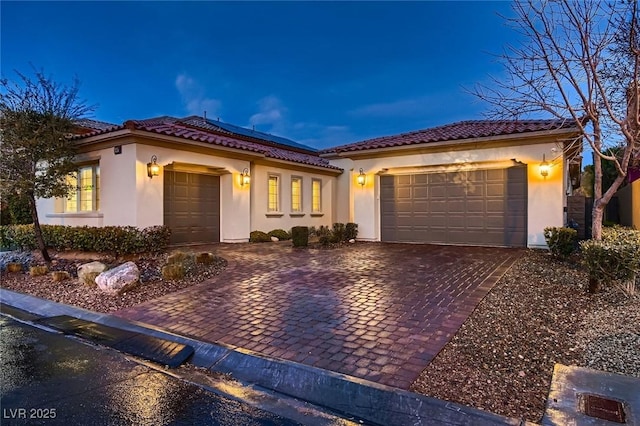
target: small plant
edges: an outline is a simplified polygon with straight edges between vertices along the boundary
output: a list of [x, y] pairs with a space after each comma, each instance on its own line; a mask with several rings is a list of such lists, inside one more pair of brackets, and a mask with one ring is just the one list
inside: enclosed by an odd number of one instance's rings
[[563, 227], [548, 227], [544, 229], [544, 236], [550, 251], [553, 256], [559, 259], [566, 259], [578, 248], [578, 235], [575, 229]]
[[200, 264], [209, 265], [213, 263], [215, 259], [215, 257], [212, 253], [208, 252], [202, 252], [195, 255], [195, 262], [196, 264]]
[[47, 274], [48, 270], [48, 267], [44, 265], [39, 265], [35, 266], [31, 266], [29, 269], [29, 273], [31, 277], [41, 276]]
[[176, 251], [172, 253], [167, 257], [167, 264], [173, 264], [182, 263], [189, 255], [188, 253], [181, 251]]
[[17, 262], [11, 262], [7, 264], [7, 271], [13, 273], [21, 272], [23, 267], [22, 268], [22, 264]]
[[592, 240], [580, 242], [585, 265], [589, 273], [589, 284], [588, 291], [592, 293], [598, 292], [602, 286], [614, 283], [620, 284], [627, 294], [635, 294], [636, 290], [635, 285], [636, 278], [640, 272], [640, 231], [617, 226], [602, 228], [602, 241]]
[[275, 237], [279, 239], [281, 241], [283, 241], [291, 239], [290, 233], [282, 229], [275, 229], [271, 231], [268, 234], [269, 237]]
[[330, 241], [333, 243], [339, 243], [347, 240], [346, 235], [346, 228], [344, 223], [334, 223], [332, 229]]
[[88, 272], [83, 275], [82, 280], [83, 284], [89, 287], [96, 287], [97, 285], [95, 280], [98, 275], [101, 273], [97, 272]]
[[326, 247], [328, 246], [331, 241], [332, 237], [332, 233], [330, 229], [326, 226], [319, 226], [316, 231], [316, 235], [321, 246]]
[[54, 271], [50, 273], [53, 280], [53, 281], [58, 282], [64, 281], [70, 279], [70, 274], [66, 271]]
[[162, 272], [162, 277], [166, 280], [176, 280], [184, 278], [185, 274], [185, 266], [181, 263], [171, 263], [173, 264], [168, 264], [162, 267], [161, 274]]
[[271, 237], [266, 233], [261, 231], [253, 231], [250, 233], [250, 237], [249, 241], [255, 243], [265, 242], [269, 242], [271, 241]]
[[297, 226], [292, 228], [292, 241], [294, 247], [308, 247], [309, 232], [309, 228], [305, 226]]
[[348, 241], [353, 239], [354, 241], [357, 237], [358, 231], [358, 225], [355, 223], [347, 223], [345, 227], [345, 240]]

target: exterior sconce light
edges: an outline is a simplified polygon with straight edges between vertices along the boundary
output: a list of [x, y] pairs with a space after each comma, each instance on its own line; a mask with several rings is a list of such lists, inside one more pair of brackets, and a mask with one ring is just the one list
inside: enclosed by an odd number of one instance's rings
[[249, 170], [246, 168], [245, 167], [241, 174], [241, 178], [240, 182], [241, 186], [244, 186], [250, 184], [251, 176], [250, 178]]
[[153, 176], [158, 176], [160, 171], [160, 167], [157, 163], [157, 157], [158, 156], [154, 155], [151, 158], [151, 162], [147, 164], [147, 171], [149, 178], [153, 178]]
[[362, 168], [360, 168], [359, 173], [359, 174], [357, 177], [357, 183], [362, 186], [364, 186], [366, 181], [366, 176]]
[[546, 161], [545, 154], [543, 154], [543, 160], [541, 164], [540, 165], [539, 169], [541, 176], [545, 178], [548, 176], [550, 167], [549, 163]]

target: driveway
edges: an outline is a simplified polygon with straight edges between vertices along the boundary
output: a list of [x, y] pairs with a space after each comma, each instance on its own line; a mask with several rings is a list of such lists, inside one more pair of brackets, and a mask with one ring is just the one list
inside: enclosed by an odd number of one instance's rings
[[264, 355], [290, 360], [400, 388], [407, 389], [425, 367], [445, 345], [501, 276], [523, 252], [516, 249], [375, 243], [359, 243], [331, 250], [293, 249], [289, 242], [254, 244], [222, 244], [213, 246], [213, 251], [230, 262], [225, 271], [213, 279], [181, 291], [116, 313], [120, 317], [155, 325], [182, 335], [210, 342], [218, 342], [254, 351]]

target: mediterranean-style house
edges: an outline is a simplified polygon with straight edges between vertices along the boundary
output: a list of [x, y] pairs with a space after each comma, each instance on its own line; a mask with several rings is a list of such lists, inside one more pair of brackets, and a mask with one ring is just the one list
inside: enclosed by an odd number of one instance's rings
[[289, 229], [296, 225], [316, 226], [342, 222], [357, 222], [360, 240], [398, 242], [519, 247], [546, 247], [542, 229], [548, 226], [562, 226], [565, 222], [566, 197], [576, 185], [575, 171], [580, 172], [581, 137], [577, 124], [569, 120], [466, 121], [398, 135], [382, 137], [319, 151], [283, 138], [201, 117], [174, 118], [166, 116], [114, 125], [90, 120], [79, 122], [80, 132], [72, 138], [79, 149], [76, 192], [63, 199], [39, 199], [38, 208], [42, 223], [81, 226], [127, 225], [141, 227], [167, 224], [172, 230], [172, 243], [246, 242], [252, 230]]

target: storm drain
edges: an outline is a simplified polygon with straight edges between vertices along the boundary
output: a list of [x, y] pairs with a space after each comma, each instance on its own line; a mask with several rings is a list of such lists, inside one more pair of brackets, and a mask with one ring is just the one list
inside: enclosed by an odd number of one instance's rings
[[108, 326], [64, 315], [42, 318], [38, 322], [60, 331], [65, 334], [77, 336], [123, 352], [174, 368], [185, 362], [194, 352], [194, 347], [175, 342]]
[[614, 400], [591, 394], [581, 394], [581, 406], [582, 410], [586, 415], [600, 419], [623, 424], [626, 423], [624, 408], [621, 402]]

